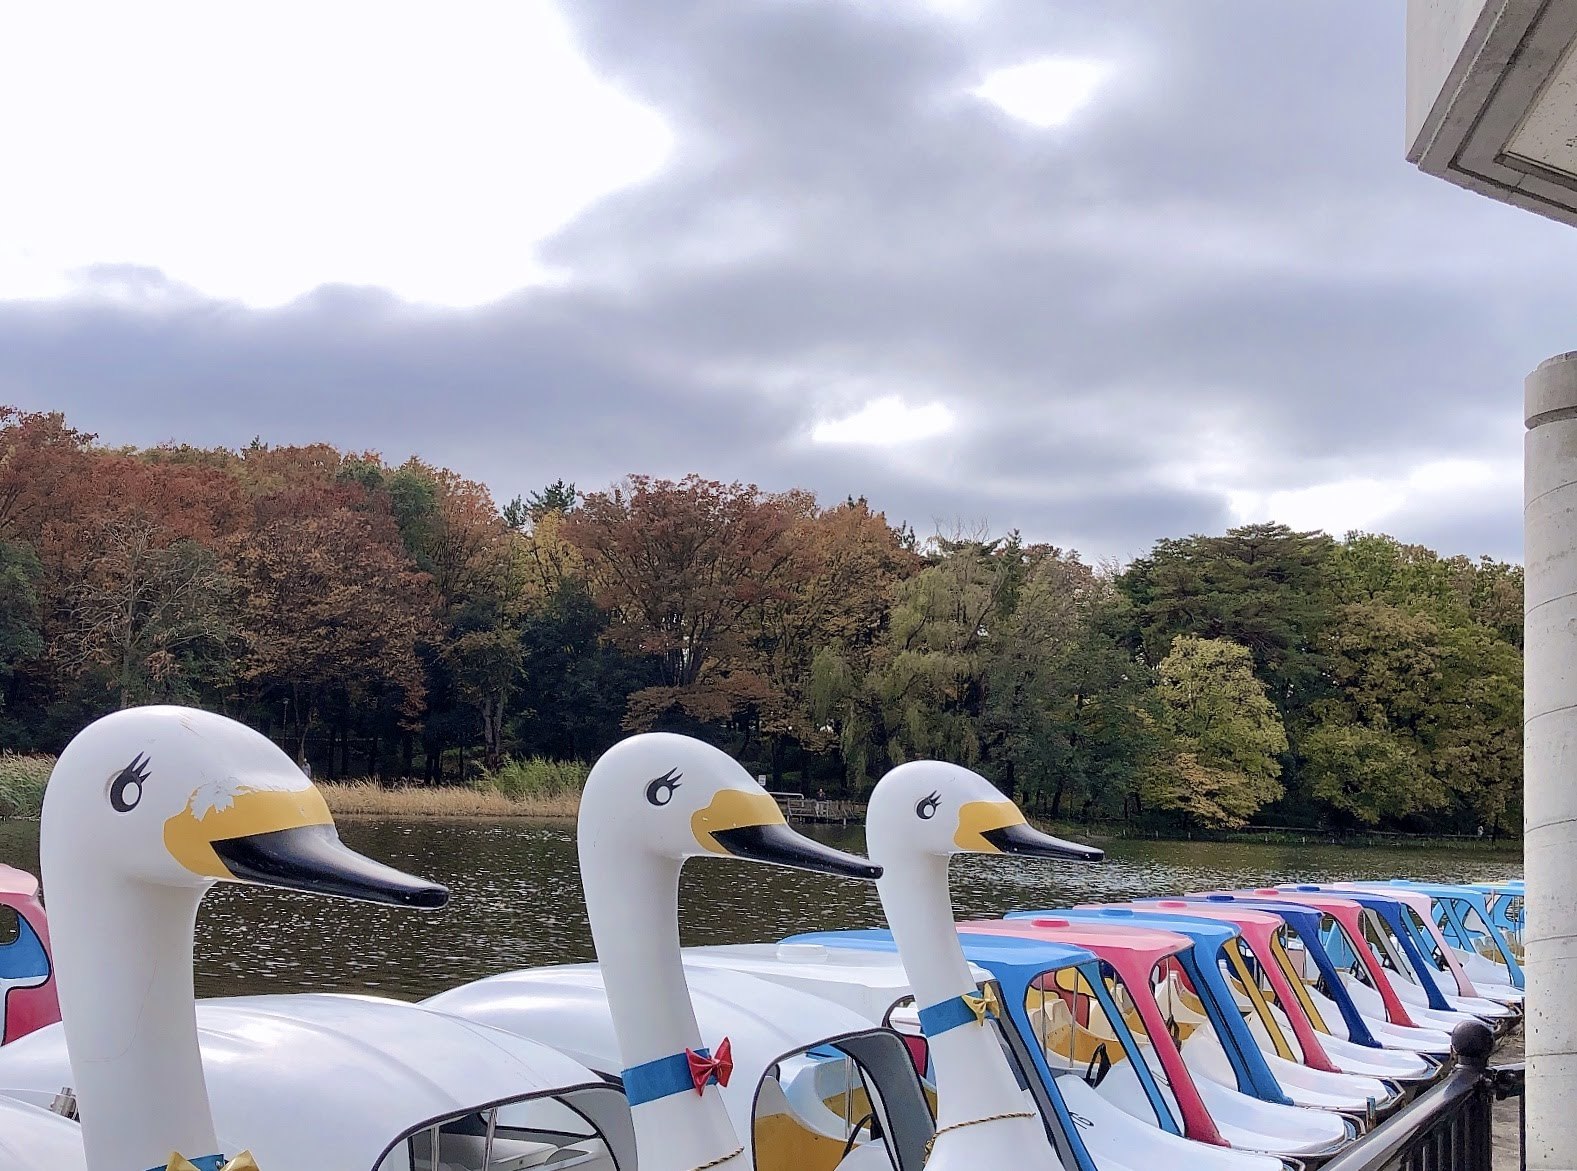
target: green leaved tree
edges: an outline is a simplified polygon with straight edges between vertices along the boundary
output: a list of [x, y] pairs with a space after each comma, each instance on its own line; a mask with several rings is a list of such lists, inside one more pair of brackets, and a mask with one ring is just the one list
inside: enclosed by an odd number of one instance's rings
[[1279, 758], [1288, 745], [1281, 718], [1255, 674], [1250, 650], [1231, 641], [1183, 636], [1173, 640], [1171, 652], [1159, 663], [1157, 684], [1162, 729], [1172, 741], [1165, 757], [1148, 770], [1143, 789], [1144, 800], [1154, 808], [1174, 810], [1203, 825], [1229, 827], [1244, 824], [1258, 809], [1282, 795]]

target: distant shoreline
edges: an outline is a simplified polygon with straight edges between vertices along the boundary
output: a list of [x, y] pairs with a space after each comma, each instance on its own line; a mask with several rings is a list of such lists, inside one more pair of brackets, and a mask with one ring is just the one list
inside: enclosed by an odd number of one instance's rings
[[[455, 786], [384, 788], [368, 783], [318, 783], [335, 815], [381, 817], [517, 818], [571, 822], [578, 815], [579, 793], [513, 797], [491, 790], [479, 790]], [[1191, 842], [1333, 846], [1354, 849], [1437, 850], [1448, 847], [1479, 855], [1518, 857], [1522, 852], [1521, 838], [1484, 839], [1428, 835], [1407, 835], [1368, 831], [1339, 834], [1330, 831], [1244, 828], [1236, 830], [1157, 831], [1107, 823], [1085, 824], [1032, 818], [1039, 827], [1063, 837], [1099, 843], [1126, 841]]]
[[[500, 791], [459, 786], [381, 785], [365, 781], [316, 782], [331, 812], [342, 817], [481, 819], [500, 818], [571, 822], [579, 815], [579, 791], [529, 793], [513, 796]], [[1038, 826], [1059, 836], [1097, 844], [1130, 841], [1333, 846], [1351, 849], [1430, 850], [1453, 849], [1477, 856], [1521, 858], [1523, 843], [1521, 838], [1483, 838], [1442, 835], [1410, 835], [1379, 831], [1355, 831], [1345, 834], [1309, 828], [1245, 828], [1233, 830], [1156, 829], [1110, 822], [1082, 823], [1031, 818]], [[7, 757], [16, 773], [29, 764], [26, 789], [9, 811], [0, 800], [0, 820], [35, 820], [51, 758]]]

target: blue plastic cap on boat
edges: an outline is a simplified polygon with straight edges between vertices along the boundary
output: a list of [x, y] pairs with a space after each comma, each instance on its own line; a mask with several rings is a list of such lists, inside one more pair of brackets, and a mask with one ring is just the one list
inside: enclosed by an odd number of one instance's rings
[[1316, 892], [1320, 890], [1319, 886], [1312, 884], [1300, 884], [1292, 888], [1299, 891]]
[[1133, 908], [1121, 907], [1104, 907], [1099, 910], [1104, 915], [1118, 917], [1131, 917], [1136, 913]]
[[1224, 902], [1235, 901], [1235, 897], [1229, 894], [1212, 894], [1206, 896], [1206, 901], [1219, 902]]

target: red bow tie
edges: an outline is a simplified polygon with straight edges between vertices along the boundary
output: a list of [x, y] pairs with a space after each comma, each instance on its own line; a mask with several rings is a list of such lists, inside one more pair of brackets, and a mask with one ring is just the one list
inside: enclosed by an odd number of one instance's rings
[[702, 1094], [708, 1082], [715, 1082], [724, 1088], [728, 1085], [733, 1069], [730, 1040], [725, 1037], [717, 1047], [715, 1054], [708, 1056], [686, 1048], [685, 1053], [696, 1093]]

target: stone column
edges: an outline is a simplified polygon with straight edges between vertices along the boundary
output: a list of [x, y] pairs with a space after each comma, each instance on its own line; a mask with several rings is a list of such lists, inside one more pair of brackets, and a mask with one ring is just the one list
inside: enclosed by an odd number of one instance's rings
[[1525, 838], [1527, 985], [1527, 1167], [1539, 1171], [1577, 1171], [1577, 1129], [1573, 1113], [1577, 1097], [1577, 854], [1577, 351], [1547, 359], [1528, 376], [1525, 387], [1525, 633]]

